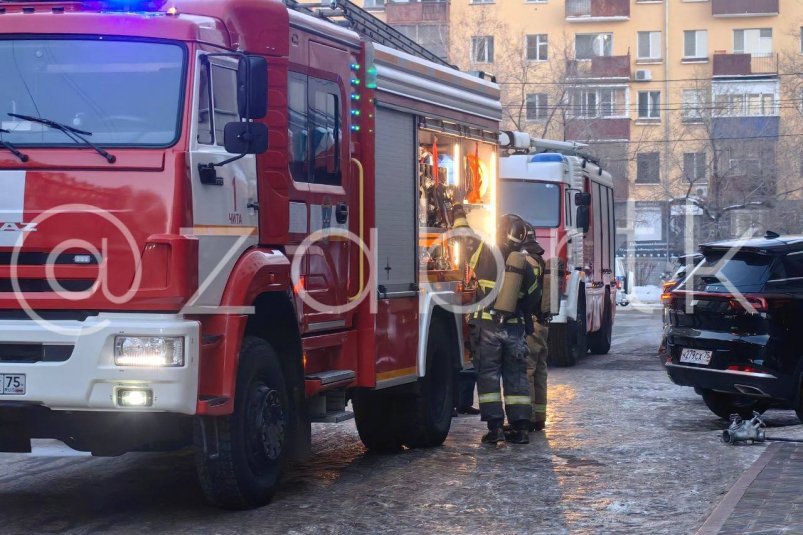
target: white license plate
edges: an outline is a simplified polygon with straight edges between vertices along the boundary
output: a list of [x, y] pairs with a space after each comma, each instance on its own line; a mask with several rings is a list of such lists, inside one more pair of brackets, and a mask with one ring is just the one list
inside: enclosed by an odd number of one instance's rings
[[712, 355], [712, 351], [688, 348], [684, 348], [681, 353], [679, 361], [683, 363], [690, 363], [706, 365], [710, 362]]
[[26, 374], [0, 374], [0, 380], [2, 385], [0, 393], [4, 395], [25, 395], [26, 391]]

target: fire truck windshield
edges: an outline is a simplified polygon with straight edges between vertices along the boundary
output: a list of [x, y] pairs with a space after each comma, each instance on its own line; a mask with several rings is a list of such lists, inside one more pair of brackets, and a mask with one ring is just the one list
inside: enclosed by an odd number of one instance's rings
[[164, 147], [174, 144], [179, 136], [186, 50], [180, 45], [160, 42], [129, 41], [106, 39], [55, 38], [51, 39], [0, 39], [0, 70], [3, 74], [3, 82], [0, 86], [0, 128], [4, 130], [3, 140], [18, 146], [61, 146], [76, 145], [64, 133], [39, 121], [25, 120], [25, 116], [48, 119], [83, 131], [92, 132], [91, 143], [109, 147], [149, 146]]
[[560, 220], [560, 187], [556, 184], [524, 180], [502, 179], [499, 186], [500, 213], [508, 213], [517, 214], [535, 227], [546, 228], [554, 228], [559, 226]]

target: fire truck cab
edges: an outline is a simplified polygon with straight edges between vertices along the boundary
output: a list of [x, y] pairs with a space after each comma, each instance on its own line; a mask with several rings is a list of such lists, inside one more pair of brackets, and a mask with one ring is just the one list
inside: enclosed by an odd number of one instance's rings
[[311, 422], [337, 422], [353, 416], [366, 447], [383, 451], [441, 445], [449, 432], [456, 372], [463, 367], [462, 315], [451, 309], [469, 299], [461, 284], [456, 251], [445, 239], [451, 203], [462, 203], [467, 195], [468, 154], [485, 174], [484, 189], [471, 192], [477, 230], [492, 236], [500, 104], [497, 84], [457, 70], [346, 0], [310, 5], [272, 0], [0, 1], [0, 215], [0, 451], [30, 452], [32, 439], [59, 439], [75, 449], [99, 455], [193, 447], [202, 488], [211, 502], [230, 508], [254, 507], [268, 502], [288, 461], [309, 457]]
[[525, 132], [504, 132], [500, 137], [500, 144], [506, 152], [500, 159], [499, 213], [517, 213], [536, 228], [536, 238], [546, 251], [544, 257], [547, 262], [548, 293], [545, 297], [545, 314], [551, 318], [549, 325], [549, 360], [559, 366], [571, 366], [586, 353], [605, 354], [609, 352], [616, 307], [617, 288], [613, 271], [615, 259], [614, 252], [615, 224], [612, 176], [583, 150], [586, 146], [582, 144], [530, 138]]

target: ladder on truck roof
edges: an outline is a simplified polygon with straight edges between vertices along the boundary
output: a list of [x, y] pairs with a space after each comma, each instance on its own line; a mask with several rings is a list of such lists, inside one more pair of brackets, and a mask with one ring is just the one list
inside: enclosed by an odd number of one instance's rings
[[284, 0], [288, 8], [310, 15], [314, 16], [353, 30], [374, 42], [450, 68], [457, 68], [394, 28], [352, 2], [348, 0], [331, 0], [327, 2], [300, 2], [296, 0]]

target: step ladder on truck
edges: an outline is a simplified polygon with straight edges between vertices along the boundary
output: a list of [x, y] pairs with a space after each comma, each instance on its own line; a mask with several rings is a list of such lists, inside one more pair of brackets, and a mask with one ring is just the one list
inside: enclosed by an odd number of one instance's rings
[[[361, 440], [370, 450], [385, 451], [441, 445], [449, 432], [457, 372], [464, 367], [463, 316], [452, 308], [471, 298], [461, 283], [458, 247], [446, 239], [452, 205], [467, 198], [466, 157], [491, 175], [496, 172], [501, 108], [497, 84], [460, 71], [346, 0], [317, 4], [270, 0], [104, 0], [92, 1], [0, 2], [0, 66], [6, 74], [0, 92], [3, 134], [0, 149], [0, 207], [9, 219], [0, 243], [0, 359], [0, 423], [0, 451], [29, 452], [32, 439], [59, 439], [75, 449], [99, 455], [193, 447], [201, 485], [210, 502], [229, 508], [257, 507], [269, 501], [288, 462], [310, 457], [311, 422], [340, 422], [354, 415]], [[481, 233], [493, 235], [493, 180], [466, 205]]]
[[616, 309], [618, 289], [614, 272], [615, 267], [614, 244], [616, 228], [612, 177], [589, 152], [586, 144], [531, 138], [526, 132], [503, 132], [500, 136], [500, 145], [503, 151], [500, 157], [499, 211], [519, 214], [535, 226], [537, 239], [544, 249], [547, 263], [544, 303], [544, 313], [551, 318], [549, 325], [549, 362], [558, 366], [572, 366], [586, 353], [605, 354], [609, 352]]

